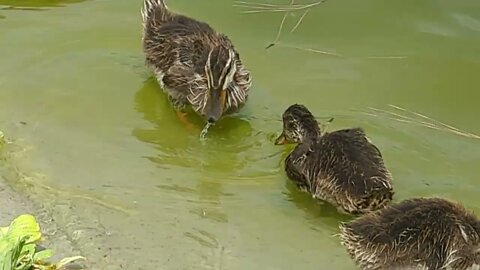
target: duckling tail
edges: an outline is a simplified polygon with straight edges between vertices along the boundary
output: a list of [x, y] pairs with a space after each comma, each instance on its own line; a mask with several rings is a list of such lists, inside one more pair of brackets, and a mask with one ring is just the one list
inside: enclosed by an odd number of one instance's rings
[[144, 4], [142, 9], [141, 11], [144, 28], [150, 20], [158, 20], [163, 21], [168, 13], [168, 8], [166, 4], [165, 5], [165, 0], [144, 0]]

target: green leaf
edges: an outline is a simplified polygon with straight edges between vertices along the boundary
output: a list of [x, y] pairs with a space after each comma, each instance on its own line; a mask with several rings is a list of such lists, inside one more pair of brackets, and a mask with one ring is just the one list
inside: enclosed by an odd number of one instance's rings
[[18, 260], [17, 261], [16, 267], [15, 269], [21, 270], [26, 269], [30, 269], [33, 264], [34, 260], [33, 261], [35, 250], [35, 244], [27, 244], [22, 247], [20, 255]]
[[27, 254], [32, 257], [34, 256], [35, 252], [35, 246], [37, 245], [33, 244], [25, 244], [22, 249], [22, 254]]
[[1, 262], [0, 263], [0, 269], [3, 270], [10, 270], [14, 267], [12, 267], [14, 254], [13, 255], [14, 251], [13, 249], [9, 250], [1, 257], [3, 257]]
[[41, 261], [45, 261], [53, 256], [53, 250], [47, 249], [48, 250], [43, 250], [39, 252], [35, 253], [34, 257], [34, 261], [36, 262]]
[[28, 268], [20, 268], [20, 269], [16, 267], [19, 262], [20, 262], [21, 258], [21, 252], [26, 240], [26, 237], [20, 239], [15, 243], [10, 243], [9, 247], [3, 255], [2, 257], [2, 261], [0, 261], [0, 269], [3, 270], [18, 270], [16, 269], [23, 270], [28, 270]]
[[34, 217], [30, 215], [22, 215], [13, 220], [9, 227], [0, 227], [0, 270], [55, 270], [66, 269], [71, 262], [86, 258], [79, 256], [71, 257], [62, 259], [59, 263], [53, 264], [47, 261], [47, 260], [53, 256], [53, 250], [45, 250], [36, 252], [36, 246], [35, 242], [41, 238], [40, 228]]
[[7, 234], [8, 230], [8, 227], [0, 227], [0, 237], [2, 237], [2, 236]]
[[5, 270], [13, 268], [11, 266], [13, 261], [14, 251], [15, 246], [8, 244], [10, 243], [5, 243], [7, 244], [2, 246], [2, 247], [0, 259], [0, 270]]
[[14, 245], [8, 241], [7, 240], [6, 238], [0, 237], [0, 254], [7, 254], [5, 253], [9, 251], [8, 250], [12, 249]]
[[40, 227], [36, 220], [33, 216], [29, 215], [21, 215], [14, 220], [10, 225], [7, 232], [6, 236], [9, 241], [16, 241], [17, 238], [27, 236], [26, 243], [32, 243], [39, 240], [41, 237]]

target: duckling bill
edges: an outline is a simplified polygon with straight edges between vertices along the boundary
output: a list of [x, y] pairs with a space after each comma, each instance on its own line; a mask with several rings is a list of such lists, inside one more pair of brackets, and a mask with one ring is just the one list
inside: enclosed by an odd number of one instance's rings
[[225, 35], [217, 32], [206, 23], [172, 12], [168, 8], [164, 0], [144, 0], [144, 5], [142, 10], [143, 26], [143, 48], [147, 64], [155, 74], [157, 80], [167, 94], [172, 105], [180, 115], [184, 115], [186, 106], [191, 106], [196, 113], [212, 124], [217, 121], [223, 116], [238, 111], [246, 102], [251, 84], [250, 74], [243, 65], [239, 55], [230, 39]]
[[288, 155], [285, 161], [285, 170], [288, 177], [302, 190], [309, 193], [314, 197], [331, 203], [341, 211], [350, 214], [361, 214], [380, 209], [388, 205], [391, 201], [394, 193], [392, 187], [392, 177], [385, 165], [380, 150], [370, 142], [365, 133], [361, 128], [344, 129], [322, 135], [319, 125], [309, 110], [303, 105], [296, 104], [289, 107], [283, 114], [283, 132], [275, 141], [276, 145], [291, 143], [297, 144], [293, 151]]
[[461, 205], [441, 198], [416, 198], [401, 202], [375, 212], [364, 215], [351, 222], [340, 224], [340, 237], [343, 245], [349, 254], [361, 269], [421, 269], [436, 270], [442, 269], [463, 270], [480, 268], [480, 220]]

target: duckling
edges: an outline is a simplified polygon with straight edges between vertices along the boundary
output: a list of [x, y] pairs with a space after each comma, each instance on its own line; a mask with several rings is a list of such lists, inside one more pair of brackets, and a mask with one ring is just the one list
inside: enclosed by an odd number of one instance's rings
[[158, 82], [167, 94], [170, 101], [182, 121], [186, 121], [186, 114], [184, 110], [187, 106], [191, 106], [195, 112], [210, 123], [214, 123], [224, 115], [238, 111], [246, 102], [251, 84], [251, 77], [249, 72], [244, 66], [237, 51], [229, 38], [225, 35], [217, 32], [206, 23], [175, 13], [169, 10], [164, 0], [144, 0], [144, 5], [142, 9], [143, 29], [143, 48], [147, 64], [155, 74]]
[[480, 269], [480, 220], [458, 203], [451, 202], [441, 198], [413, 198], [387, 207], [378, 211], [364, 215], [351, 222], [340, 224], [340, 236], [342, 244], [353, 259], [361, 269], [426, 269], [430, 270], [439, 269], [451, 269], [455, 270]]
[[337, 207], [340, 212], [351, 214], [360, 214], [379, 209], [384, 207], [390, 203], [394, 193], [392, 187], [392, 177], [389, 171], [385, 166], [381, 153], [377, 147], [370, 142], [362, 128], [343, 129], [322, 135], [318, 123], [308, 109], [302, 105], [296, 104], [289, 107], [283, 114], [283, 132], [275, 141], [276, 145], [291, 143], [297, 144], [293, 151], [288, 155], [285, 161], [285, 170], [288, 177], [295, 182], [298, 188], [309, 193], [314, 197], [328, 202]]

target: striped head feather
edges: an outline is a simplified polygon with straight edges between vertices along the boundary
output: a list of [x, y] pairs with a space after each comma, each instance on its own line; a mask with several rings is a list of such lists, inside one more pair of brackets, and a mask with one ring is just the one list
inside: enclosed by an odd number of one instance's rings
[[[200, 80], [203, 79], [199, 76], [195, 78], [199, 81], [191, 87], [189, 96], [187, 97], [193, 108], [207, 119], [211, 123], [215, 122], [221, 118], [229, 108], [237, 108], [246, 101], [247, 95], [246, 91], [250, 85], [249, 75], [243, 68], [239, 62], [238, 55], [233, 49], [223, 46], [217, 46], [209, 52], [204, 69], [206, 79], [206, 83], [202, 88]], [[237, 82], [236, 79], [239, 74], [248, 79]]]

